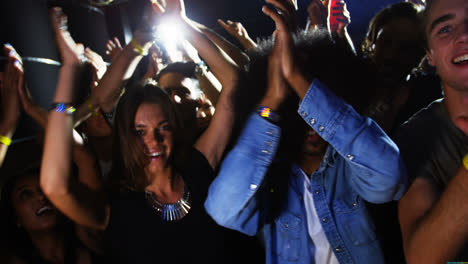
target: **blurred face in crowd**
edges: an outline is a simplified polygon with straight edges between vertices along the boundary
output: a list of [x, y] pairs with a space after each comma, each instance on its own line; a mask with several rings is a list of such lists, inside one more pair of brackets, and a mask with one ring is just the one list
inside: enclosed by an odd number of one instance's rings
[[11, 198], [16, 214], [18, 227], [23, 228], [28, 232], [43, 231], [56, 227], [58, 212], [46, 198], [42, 192], [39, 183], [39, 175], [29, 175], [22, 177], [17, 181], [12, 190]]
[[424, 54], [424, 51], [421, 45], [422, 41], [420, 35], [415, 33], [419, 31], [418, 24], [417, 22], [406, 18], [396, 18], [387, 23], [378, 31], [373, 52], [373, 58], [378, 70], [384, 78], [398, 82], [404, 81], [406, 77], [410, 72], [412, 68], [416, 67]]
[[172, 129], [169, 124], [169, 122], [161, 106], [157, 104], [149, 103], [144, 103], [139, 106], [135, 116], [135, 131], [141, 142], [145, 153], [149, 160], [149, 163], [145, 169], [145, 172], [152, 174], [162, 171], [168, 165], [168, 161], [171, 154], [173, 144]]
[[445, 104], [452, 120], [458, 128], [459, 128], [468, 136], [468, 0], [436, 0], [428, 11], [427, 18], [427, 23], [425, 29], [428, 47], [427, 53], [430, 63], [435, 66], [442, 81], [442, 85], [444, 90]]
[[160, 76], [160, 77], [158, 81], [158, 85], [163, 88], [184, 86], [184, 84], [189, 78], [179, 73], [173, 72], [167, 72]]
[[325, 151], [327, 146], [327, 142], [322, 138], [319, 135], [316, 131], [311, 128], [311, 127], [307, 126], [304, 145], [303, 152], [303, 154], [311, 156], [312, 155], [320, 155], [324, 154]]
[[179, 73], [171, 72], [167, 72], [162, 75], [158, 81], [158, 85], [166, 91], [170, 96], [174, 103], [176, 104], [182, 115], [185, 125], [189, 125], [194, 122], [197, 114], [196, 111], [198, 104], [191, 94], [190, 85], [193, 81], [192, 79], [185, 76]]
[[197, 124], [198, 128], [202, 129], [206, 129], [209, 125], [214, 114], [215, 110], [214, 106], [207, 100], [201, 104], [198, 108], [197, 113]]

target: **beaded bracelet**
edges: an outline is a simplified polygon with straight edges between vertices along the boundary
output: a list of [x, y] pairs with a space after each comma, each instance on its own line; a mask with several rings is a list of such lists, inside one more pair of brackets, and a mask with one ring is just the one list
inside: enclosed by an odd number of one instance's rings
[[12, 141], [10, 138], [0, 135], [0, 143], [7, 146], [10, 146]]
[[94, 107], [92, 104], [90, 99], [87, 99], [85, 102], [89, 109], [93, 114], [93, 116], [98, 116], [99, 114], [98, 110], [95, 108]]
[[272, 111], [271, 108], [270, 108], [263, 106], [259, 106], [257, 109], [257, 113], [262, 117], [275, 124], [279, 124], [278, 123], [280, 120], [280, 116]]
[[463, 164], [466, 170], [468, 170], [468, 152], [464, 157], [462, 161]]
[[50, 106], [49, 111], [52, 110], [54, 110], [59, 113], [65, 113], [69, 115], [76, 111], [75, 107], [74, 107], [69, 103], [52, 103], [51, 108]]
[[143, 48], [136, 40], [134, 37], [130, 42], [133, 47], [135, 52], [139, 53], [140, 55], [144, 56], [148, 55], [148, 51]]

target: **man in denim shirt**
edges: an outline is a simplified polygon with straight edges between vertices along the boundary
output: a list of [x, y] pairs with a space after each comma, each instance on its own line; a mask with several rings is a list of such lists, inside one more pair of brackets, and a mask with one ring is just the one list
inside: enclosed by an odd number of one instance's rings
[[[338, 97], [317, 79], [310, 81], [303, 75], [292, 55], [292, 38], [282, 16], [265, 6], [263, 11], [276, 22], [275, 43], [268, 64], [268, 81], [267, 90], [260, 104], [259, 112], [251, 114], [235, 146], [223, 162], [219, 174], [210, 187], [205, 206], [206, 210], [217, 223], [250, 235], [259, 235], [264, 242], [267, 263], [384, 263], [383, 255], [374, 231], [373, 223], [368, 214], [363, 200], [375, 203], [387, 202], [402, 197], [406, 184], [406, 173], [397, 147], [375, 122], [358, 114], [353, 108]], [[303, 141], [303, 152], [294, 158], [288, 153], [281, 158], [276, 159], [282, 131], [279, 127], [274, 112], [282, 107], [291, 88], [301, 101], [297, 113], [309, 127]], [[295, 159], [289, 165], [287, 158]]]

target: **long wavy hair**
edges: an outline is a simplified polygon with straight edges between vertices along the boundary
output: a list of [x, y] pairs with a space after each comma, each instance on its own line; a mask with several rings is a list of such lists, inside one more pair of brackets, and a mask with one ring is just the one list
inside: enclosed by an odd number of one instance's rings
[[137, 84], [129, 88], [121, 98], [117, 106], [114, 124], [115, 128], [114, 146], [115, 148], [112, 168], [110, 177], [113, 182], [113, 187], [118, 187], [122, 190], [133, 191], [142, 191], [149, 183], [144, 171], [145, 166], [150, 162], [144, 152], [142, 145], [136, 133], [134, 124], [136, 112], [141, 104], [147, 103], [160, 105], [169, 123], [170, 128], [173, 135], [173, 149], [169, 161], [169, 165], [174, 167], [176, 170], [180, 170], [183, 165], [185, 151], [183, 150], [187, 145], [184, 135], [184, 127], [179, 113], [174, 104], [167, 93], [153, 82], [149, 81], [145, 81]]

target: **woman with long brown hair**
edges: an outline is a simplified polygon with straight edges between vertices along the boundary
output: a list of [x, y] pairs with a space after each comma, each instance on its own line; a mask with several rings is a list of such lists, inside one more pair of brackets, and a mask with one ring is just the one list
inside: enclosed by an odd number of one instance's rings
[[[113, 263], [145, 263], [149, 262], [172, 263], [223, 263], [235, 261], [235, 249], [230, 242], [239, 239], [238, 234], [218, 226], [206, 213], [203, 204], [210, 183], [229, 140], [233, 119], [230, 101], [230, 95], [237, 82], [238, 68], [224, 57], [217, 47], [200, 32], [185, 15], [182, 0], [170, 0], [164, 8], [156, 3], [151, 4], [154, 11], [152, 19], [162, 12], [166, 18], [170, 13], [182, 27], [188, 40], [198, 51], [223, 86], [222, 92], [218, 101], [215, 114], [209, 126], [192, 147], [184, 141], [185, 136], [179, 116], [169, 96], [154, 84], [144, 83], [129, 87], [118, 103], [114, 124], [115, 128], [115, 157], [110, 177], [117, 180], [117, 187], [109, 192], [102, 189], [87, 188], [75, 180], [70, 174], [70, 140], [73, 116], [72, 98], [75, 74], [80, 66], [78, 53], [71, 42], [69, 56], [61, 68], [54, 103], [47, 126], [41, 174], [41, 184], [45, 193], [55, 206], [74, 221], [85, 226], [105, 230], [107, 254]], [[135, 62], [144, 55], [153, 38], [151, 32], [137, 31], [132, 42], [122, 50], [101, 80], [100, 86], [121, 83], [122, 77]]]

